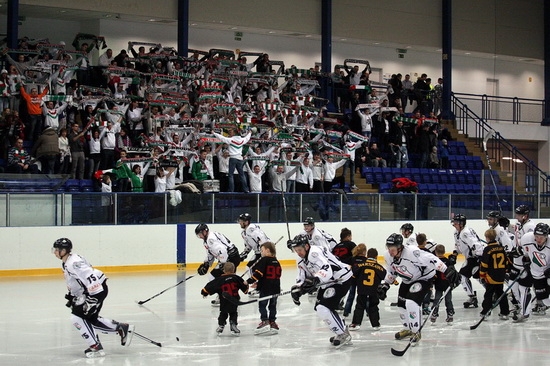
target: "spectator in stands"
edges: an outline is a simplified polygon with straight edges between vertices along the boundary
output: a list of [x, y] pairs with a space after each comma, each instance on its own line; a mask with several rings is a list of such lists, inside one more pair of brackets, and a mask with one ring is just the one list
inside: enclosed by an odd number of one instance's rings
[[27, 93], [24, 86], [21, 86], [20, 90], [21, 96], [24, 100], [26, 104], [28, 114], [28, 118], [25, 124], [27, 133], [26, 136], [29, 141], [36, 141], [42, 129], [42, 108], [41, 110], [42, 98], [49, 92], [49, 88], [47, 85], [39, 95], [37, 86], [31, 87], [30, 94]]
[[76, 122], [72, 124], [72, 129], [68, 136], [71, 153], [72, 166], [71, 167], [71, 179], [84, 179], [85, 165], [85, 152], [84, 154], [85, 139], [84, 137], [86, 130], [80, 131], [80, 125]]
[[395, 156], [395, 166], [399, 168], [406, 168], [409, 159], [408, 156], [408, 150], [409, 138], [406, 131], [403, 126], [403, 121], [401, 120], [396, 123], [396, 124], [391, 134], [390, 141], [391, 139], [390, 146]]
[[62, 105], [56, 108], [54, 101], [48, 101], [42, 105], [42, 111], [45, 119], [44, 122], [44, 126], [48, 127], [52, 127], [56, 132], [59, 130], [60, 124], [60, 116], [67, 107], [69, 105], [65, 102], [62, 103]]
[[438, 150], [436, 146], [434, 146], [432, 147], [432, 151], [430, 154], [428, 167], [431, 168], [439, 168], [441, 167], [440, 160], [438, 154]]
[[251, 132], [249, 131], [244, 137], [238, 136], [236, 128], [229, 128], [229, 138], [215, 132], [214, 135], [229, 146], [229, 156], [230, 154], [228, 173], [228, 178], [229, 182], [228, 187], [228, 192], [234, 192], [234, 171], [237, 169], [243, 192], [248, 193], [249, 191], [248, 185], [243, 167], [244, 163], [242, 152], [242, 147], [251, 139]]
[[402, 86], [401, 105], [404, 111], [409, 103], [412, 104], [412, 103], [414, 99], [414, 94], [413, 90], [414, 90], [412, 81], [410, 79], [410, 75], [406, 73], [405, 78], [402, 82]]
[[438, 78], [437, 83], [433, 88], [433, 112], [435, 116], [438, 116], [440, 112], [441, 114], [442, 102], [443, 80], [442, 78]]
[[99, 138], [101, 142], [101, 169], [112, 169], [115, 165], [115, 160], [116, 135], [120, 130], [120, 123], [114, 123], [111, 121], [107, 121], [107, 127], [100, 127], [100, 131]]
[[195, 160], [193, 163], [191, 171], [194, 180], [200, 180], [198, 181], [213, 179], [214, 175], [213, 170], [211, 163], [207, 158], [208, 153], [205, 149], [201, 149], [199, 156], [199, 159]]
[[448, 143], [446, 139], [442, 139], [440, 142], [439, 148], [438, 150], [440, 162], [440, 167], [443, 169], [448, 169], [449, 167], [449, 152]]
[[[430, 125], [427, 123], [425, 121], [418, 133], [417, 153], [421, 154], [420, 164], [420, 168], [427, 168], [429, 164], [430, 156], [432, 152], [432, 147], [435, 147], [435, 135], [430, 132]], [[431, 136], [434, 136], [432, 140]]]
[[372, 167], [387, 167], [387, 163], [385, 159], [383, 158], [381, 153], [379, 149], [378, 148], [377, 143], [372, 143], [370, 148], [368, 150], [368, 158]]
[[59, 135], [59, 147], [60, 155], [58, 167], [56, 170], [56, 174], [69, 174], [70, 170], [71, 155], [69, 141], [67, 135], [69, 131], [65, 128], [61, 128]]
[[55, 171], [55, 166], [56, 162], [59, 158], [59, 138], [55, 129], [51, 127], [46, 127], [33, 145], [31, 155], [37, 158], [41, 163], [41, 171], [45, 174], [53, 174]]
[[112, 49], [109, 48], [99, 57], [98, 62], [98, 66], [106, 68], [109, 67], [114, 59], [113, 53]]
[[308, 156], [303, 156], [301, 159], [301, 165], [297, 171], [296, 182], [296, 192], [303, 192], [301, 193], [310, 192], [313, 188], [313, 180], [312, 171], [310, 167], [310, 160]]
[[8, 156], [7, 173], [15, 173], [19, 174], [24, 173], [30, 173], [34, 174], [39, 173], [38, 167], [31, 158], [30, 154], [26, 150], [23, 146], [23, 139], [17, 139], [14, 146], [8, 151]]

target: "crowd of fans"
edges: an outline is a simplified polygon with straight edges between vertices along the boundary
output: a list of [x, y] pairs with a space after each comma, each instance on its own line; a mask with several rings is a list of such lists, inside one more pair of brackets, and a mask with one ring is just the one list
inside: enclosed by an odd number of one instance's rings
[[[409, 152], [420, 155], [418, 167], [445, 167], [446, 141], [451, 137], [439, 125], [437, 115], [441, 109], [442, 78], [433, 86], [425, 73], [413, 83], [409, 75], [393, 74], [387, 84], [369, 82], [370, 66], [367, 60], [347, 59], [330, 74], [321, 73], [318, 66], [309, 69], [285, 68], [284, 62], [271, 60], [269, 54], [212, 49], [208, 51], [190, 50], [188, 55], [178, 55], [173, 48], [156, 44], [131, 42], [115, 56], [111, 48], [102, 53], [96, 65], [91, 65], [88, 56], [93, 48], [106, 49], [104, 38], [78, 34], [73, 44], [76, 51], [67, 50], [65, 44], [51, 44], [46, 40], [21, 39], [19, 49], [2, 49], [3, 63], [0, 80], [0, 148], [6, 173], [66, 174], [75, 179], [96, 179], [116, 191], [162, 191], [183, 186], [187, 189], [253, 192], [278, 191], [318, 192], [329, 191], [335, 186], [344, 188], [346, 172], [350, 171], [349, 188], [356, 189], [354, 175], [360, 166], [401, 167], [409, 166]], [[408, 104], [415, 108], [412, 114], [403, 113]], [[343, 174], [336, 177], [336, 169], [344, 167]]]

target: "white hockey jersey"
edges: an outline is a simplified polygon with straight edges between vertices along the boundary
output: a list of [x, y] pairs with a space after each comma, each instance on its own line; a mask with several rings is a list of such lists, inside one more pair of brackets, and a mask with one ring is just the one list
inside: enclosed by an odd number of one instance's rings
[[507, 253], [509, 253], [514, 247], [515, 246], [510, 237], [510, 235], [507, 230], [506, 230], [501, 226], [497, 224], [493, 227], [490, 227], [495, 230], [497, 234], [497, 240]]
[[231, 255], [239, 254], [237, 249], [234, 244], [230, 243], [232, 242], [222, 234], [213, 231], [209, 231], [206, 240], [202, 243], [207, 251], [207, 255], [204, 261], [212, 265], [215, 259], [220, 264], [226, 263]]
[[533, 232], [536, 226], [536, 225], [533, 221], [529, 220], [528, 220], [523, 224], [516, 223], [515, 228], [515, 236], [518, 244], [519, 242], [520, 244], [520, 240], [526, 233]]
[[544, 271], [550, 267], [550, 244], [548, 239], [542, 248], [539, 248], [535, 240], [535, 236], [533, 232], [530, 232], [523, 235], [521, 239], [521, 246], [523, 250], [524, 255], [528, 257], [531, 262], [530, 269], [533, 279], [541, 279], [545, 278]]
[[307, 236], [311, 246], [319, 246], [325, 248], [330, 252], [332, 252], [332, 250], [338, 243], [331, 234], [328, 233], [323, 230], [319, 229], [315, 227], [309, 235], [305, 230], [300, 234]]
[[338, 279], [340, 283], [347, 281], [353, 274], [350, 266], [341, 262], [330, 252], [326, 249], [320, 246], [310, 246], [309, 252], [305, 258], [299, 258], [297, 264], [298, 268], [297, 285], [301, 285], [305, 280], [306, 278], [317, 277], [321, 280], [321, 288], [325, 288], [331, 285], [322, 285]]
[[254, 251], [255, 255], [260, 255], [260, 245], [270, 240], [265, 233], [261, 230], [259, 225], [254, 224], [250, 223], [248, 227], [241, 232], [241, 235], [244, 241], [245, 250], [240, 254], [245, 257], [250, 251]]
[[406, 239], [403, 235], [405, 245], [410, 245], [418, 247], [418, 244], [416, 239], [417, 235], [416, 233], [411, 233], [409, 237], [407, 238]]
[[466, 227], [459, 232], [455, 231], [454, 235], [455, 243], [455, 247], [458, 252], [459, 253], [464, 255], [466, 259], [474, 257], [478, 257], [482, 255], [485, 245], [482, 243], [474, 230]]
[[76, 253], [71, 253], [62, 265], [68, 289], [71, 295], [77, 297], [83, 294], [95, 295], [103, 291], [103, 282], [107, 279], [103, 272], [92, 267], [88, 261]]
[[403, 246], [400, 256], [395, 259], [391, 257], [387, 250], [384, 256], [387, 274], [384, 281], [389, 284], [393, 283], [397, 277], [400, 277], [405, 284], [409, 284], [421, 280], [428, 280], [434, 277], [437, 271], [446, 272], [447, 266], [441, 260], [434, 255], [428, 252], [413, 246]]

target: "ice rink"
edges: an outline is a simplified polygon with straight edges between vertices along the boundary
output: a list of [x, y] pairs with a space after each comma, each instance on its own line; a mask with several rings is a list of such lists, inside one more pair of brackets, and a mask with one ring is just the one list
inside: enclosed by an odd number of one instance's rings
[[[396, 299], [397, 287], [393, 285], [386, 301], [381, 304], [381, 331], [373, 331], [366, 317], [360, 330], [352, 333], [353, 343], [336, 350], [329, 342], [330, 332], [313, 311], [314, 298], [303, 297], [302, 306], [295, 306], [289, 296], [280, 297], [277, 321], [280, 327], [279, 335], [254, 335], [254, 330], [259, 322], [257, 303], [241, 306], [239, 310], [240, 337], [232, 336], [228, 329], [220, 336], [216, 335], [218, 308], [210, 307], [211, 298], [203, 299], [199, 292], [207, 281], [206, 276], [196, 276], [141, 306], [136, 304], [136, 300], [144, 300], [196, 273], [188, 271], [122, 274], [107, 274], [110, 293], [101, 312], [103, 316], [137, 325], [135, 331], [163, 344], [161, 349], [134, 336], [129, 348], [120, 346], [120, 338], [113, 334], [99, 335], [106, 354], [104, 358], [86, 359], [83, 352], [87, 346], [70, 322], [70, 310], [64, 306], [65, 282], [60, 268], [58, 276], [22, 278], [0, 278], [0, 304], [1, 322], [0, 343], [0, 365], [125, 365], [169, 365], [200, 364], [212, 366], [244, 365], [253, 366], [290, 365], [294, 366], [353, 365], [369, 364], [378, 365], [440, 366], [467, 365], [548, 365], [550, 353], [550, 316], [532, 317], [528, 322], [520, 324], [499, 320], [495, 314], [473, 331], [468, 328], [479, 320], [479, 309], [463, 309], [462, 304], [467, 297], [461, 287], [453, 291], [456, 312], [454, 325], [449, 326], [444, 323], [444, 307], [439, 309], [442, 315], [433, 326], [429, 322], [423, 330], [421, 343], [401, 357], [392, 356], [390, 348], [403, 349], [408, 342], [394, 340], [394, 333], [401, 329], [398, 310], [388, 304]], [[289, 290], [297, 274], [294, 267], [283, 267], [283, 290]], [[478, 295], [484, 291], [476, 284]], [[243, 300], [249, 300], [248, 295], [242, 295]], [[236, 272], [243, 273], [243, 265]]]

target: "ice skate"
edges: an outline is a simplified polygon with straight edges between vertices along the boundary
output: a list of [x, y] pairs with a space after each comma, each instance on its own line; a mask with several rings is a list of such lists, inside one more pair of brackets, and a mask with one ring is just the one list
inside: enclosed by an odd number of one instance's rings
[[529, 318], [529, 316], [525, 316], [521, 314], [519, 315], [515, 315], [514, 314], [512, 323], [521, 323], [526, 322]]
[[237, 326], [237, 323], [233, 322], [230, 322], [230, 327], [231, 333], [235, 336], [240, 336], [240, 331]]
[[358, 324], [353, 324], [349, 325], [349, 330], [351, 331], [355, 331], [359, 330], [361, 326]]
[[269, 332], [270, 332], [271, 329], [269, 321], [265, 320], [263, 321], [261, 321], [257, 327], [254, 332], [256, 335], [263, 334]]
[[465, 302], [463, 304], [464, 308], [478, 308], [478, 303], [477, 294], [474, 290], [474, 295], [469, 295], [469, 299]]
[[128, 347], [130, 345], [135, 327], [134, 325], [130, 325], [126, 323], [119, 323], [117, 326], [117, 332], [121, 338], [121, 345], [124, 346]]
[[447, 325], [451, 325], [453, 324], [453, 320], [454, 312], [450, 313], [447, 313], [447, 316], [446, 321]]
[[412, 331], [408, 329], [404, 329], [396, 333], [395, 334], [395, 339], [397, 340], [401, 340], [407, 338], [408, 338], [413, 335]]
[[87, 349], [84, 352], [87, 358], [92, 358], [103, 357], [105, 356], [105, 352], [103, 350], [101, 343], [96, 343], [95, 345], [91, 346]]
[[350, 343], [350, 342], [352, 338], [350, 334], [347, 331], [343, 333], [335, 336], [332, 342], [333, 345], [338, 349], [346, 344]]
[[498, 316], [500, 320], [508, 320], [509, 318], [509, 316], [508, 315], [500, 314]]
[[271, 321], [269, 322], [269, 326], [271, 329], [271, 334], [279, 334], [279, 323], [278, 325], [275, 321]]
[[438, 316], [437, 315], [433, 315], [430, 317], [430, 321], [432, 325], [435, 325], [436, 321]]
[[542, 304], [537, 304], [532, 310], [532, 314], [534, 315], [541, 316], [546, 315], [546, 311], [548, 307]]
[[217, 329], [216, 330], [217, 335], [221, 335], [223, 333], [225, 326], [223, 325], [219, 325]]
[[419, 332], [417, 333], [415, 333], [412, 335], [410, 340], [412, 348], [413, 347], [415, 347], [421, 339], [421, 333]]

